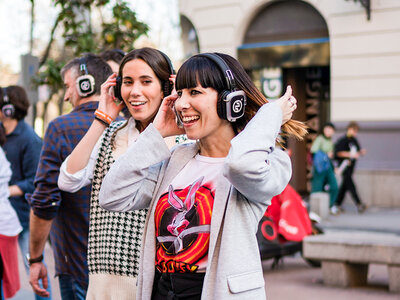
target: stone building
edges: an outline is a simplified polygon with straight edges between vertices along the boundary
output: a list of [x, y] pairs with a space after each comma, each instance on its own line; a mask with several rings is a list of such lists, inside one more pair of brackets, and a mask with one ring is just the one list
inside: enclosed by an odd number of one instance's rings
[[400, 1], [391, 0], [203, 0], [179, 0], [183, 41], [186, 56], [201, 52], [224, 52], [238, 58], [256, 84], [269, 99], [279, 97], [287, 84], [291, 84], [299, 104], [295, 118], [306, 121], [311, 130], [310, 138], [304, 143], [288, 141], [289, 146], [293, 151], [293, 163], [294, 171], [291, 183], [303, 194], [309, 190], [310, 165], [309, 146], [322, 124], [330, 120], [337, 126], [338, 132], [335, 138], [344, 133], [347, 122], [354, 120], [360, 124], [359, 140], [369, 153], [359, 160], [355, 178], [361, 198], [369, 205], [385, 207], [400, 207], [400, 8]]

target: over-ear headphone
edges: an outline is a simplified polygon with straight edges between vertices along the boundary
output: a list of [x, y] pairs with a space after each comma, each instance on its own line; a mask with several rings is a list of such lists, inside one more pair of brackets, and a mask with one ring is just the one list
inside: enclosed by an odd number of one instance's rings
[[15, 112], [15, 108], [13, 104], [11, 104], [7, 93], [7, 88], [2, 88], [3, 100], [3, 105], [1, 109], [4, 116], [10, 118], [11, 118], [14, 116]]
[[[166, 81], [162, 82], [164, 98], [165, 97], [169, 95], [170, 95], [173, 89], [173, 84], [168, 78]], [[159, 52], [164, 58], [167, 62], [169, 68], [170, 74], [170, 75], [174, 75], [176, 73], [173, 67], [172, 63], [170, 59], [166, 54], [159, 50], [158, 50]]]
[[123, 56], [127, 55], [126, 54], [126, 52], [120, 49], [116, 48], [111, 50], [114, 51], [118, 53]]
[[79, 96], [84, 97], [82, 98], [90, 96], [95, 93], [95, 80], [93, 76], [89, 74], [87, 69], [85, 57], [81, 57], [79, 63], [79, 69], [80, 75], [76, 80], [76, 85]]
[[211, 60], [215, 63], [222, 73], [226, 80], [226, 89], [220, 93], [217, 103], [217, 111], [220, 118], [233, 122], [240, 118], [244, 115], [247, 98], [245, 92], [242, 90], [236, 89], [236, 83], [232, 72], [224, 60], [218, 55], [214, 53], [204, 53], [196, 55], [198, 56], [205, 57]]
[[[170, 95], [173, 89], [173, 84], [168, 78], [168, 80], [161, 82], [164, 97]], [[120, 101], [124, 101], [123, 100], [121, 93], [122, 79], [119, 75], [116, 80], [116, 85], [114, 93], [115, 97], [119, 99]], [[172, 75], [176, 73], [174, 69], [171, 61], [167, 55], [161, 51], [157, 50], [164, 58], [166, 61], [168, 65], [170, 74]]]

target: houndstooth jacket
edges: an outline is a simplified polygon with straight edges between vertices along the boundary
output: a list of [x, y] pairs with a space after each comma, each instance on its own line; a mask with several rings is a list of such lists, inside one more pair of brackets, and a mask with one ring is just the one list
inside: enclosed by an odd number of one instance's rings
[[147, 211], [147, 209], [138, 210], [127, 212], [111, 212], [104, 209], [99, 206], [99, 192], [103, 178], [114, 162], [112, 146], [115, 136], [116, 131], [124, 125], [126, 121], [119, 121], [111, 124], [104, 134], [100, 145], [92, 182], [92, 189], [90, 205], [90, 218], [88, 252], [88, 262], [89, 274], [111, 274], [124, 276], [137, 277], [139, 272], [139, 263], [141, 242]]

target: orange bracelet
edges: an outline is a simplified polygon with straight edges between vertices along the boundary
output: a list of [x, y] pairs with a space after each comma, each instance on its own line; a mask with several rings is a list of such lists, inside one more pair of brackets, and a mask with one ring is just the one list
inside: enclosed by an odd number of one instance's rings
[[97, 109], [94, 114], [99, 118], [106, 122], [106, 123], [111, 124], [113, 121], [113, 119], [107, 114]]

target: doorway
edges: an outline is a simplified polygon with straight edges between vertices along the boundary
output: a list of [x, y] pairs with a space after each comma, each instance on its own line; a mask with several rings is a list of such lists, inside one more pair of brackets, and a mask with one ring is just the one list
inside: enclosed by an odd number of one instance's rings
[[313, 141], [320, 130], [320, 127], [329, 120], [330, 112], [330, 87], [329, 83], [330, 79], [330, 72], [329, 67], [322, 67], [312, 67], [290, 68], [283, 70], [285, 85], [292, 85], [293, 93], [297, 100], [297, 108], [292, 118], [294, 119], [305, 122], [309, 129], [309, 133], [305, 140], [300, 142], [292, 138], [287, 140], [287, 149], [290, 150], [293, 170], [293, 174], [290, 183], [301, 195], [307, 195], [310, 191], [310, 184], [312, 164], [310, 150]]

